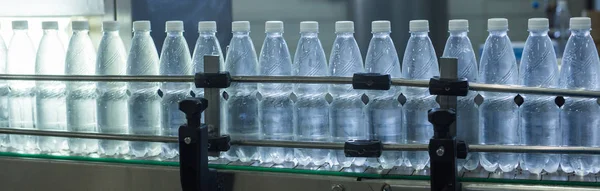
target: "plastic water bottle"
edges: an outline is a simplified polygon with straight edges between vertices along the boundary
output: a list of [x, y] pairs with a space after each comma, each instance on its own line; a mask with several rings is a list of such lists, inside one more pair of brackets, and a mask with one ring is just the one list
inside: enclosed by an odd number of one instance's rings
[[[399, 92], [398, 88], [394, 87], [387, 91], [367, 91], [369, 101], [366, 107], [369, 121], [369, 128], [373, 134], [373, 138], [389, 144], [401, 144], [405, 143], [405, 131], [402, 127], [402, 108], [398, 100]], [[373, 73], [390, 74], [392, 78], [401, 78], [401, 69], [395, 47], [390, 36], [391, 30], [391, 26], [389, 21], [372, 21], [372, 32], [373, 36], [370, 42], [365, 62], [365, 68], [366, 72]], [[404, 160], [401, 152], [391, 152], [385, 151], [377, 161], [370, 161], [370, 166], [377, 166], [380, 164], [383, 168], [388, 169], [394, 166], [401, 166]]]
[[[54, 81], [36, 81], [36, 90], [37, 126], [39, 130], [56, 131], [67, 131], [66, 118], [66, 89], [64, 82]], [[59, 38], [58, 25], [57, 21], [49, 21], [47, 22], [42, 22], [42, 28], [44, 31], [39, 47], [36, 58], [35, 73], [39, 75], [64, 75], [65, 59], [65, 51], [64, 46]], [[39, 137], [38, 145], [41, 151], [54, 154], [66, 154], [68, 151], [68, 142], [66, 138], [54, 137]]]
[[[529, 36], [526, 42], [520, 66], [520, 84], [524, 86], [534, 87], [557, 88], [559, 71], [552, 42], [548, 35], [549, 26], [548, 19], [544, 18], [533, 18], [528, 20]], [[525, 102], [520, 106], [521, 120], [521, 126], [523, 133], [523, 144], [533, 146], [561, 146], [561, 137], [559, 127], [559, 107], [554, 103], [555, 96], [523, 95]], [[536, 174], [540, 173], [544, 170], [551, 173], [558, 170], [560, 155], [554, 154], [524, 154], [521, 163], [522, 168]]]
[[562, 58], [569, 36], [569, 20], [571, 17], [567, 2], [566, 0], [558, 0], [556, 9], [554, 17], [554, 37], [558, 39], [558, 47], [557, 51], [559, 59], [560, 58]]
[[[230, 87], [226, 89], [228, 97], [224, 111], [228, 116], [225, 121], [225, 128], [223, 131], [229, 134], [232, 139], [237, 140], [258, 140], [260, 131], [259, 127], [258, 112], [257, 85], [245, 83], [232, 83]], [[236, 21], [232, 23], [232, 31], [233, 35], [229, 47], [225, 65], [225, 71], [229, 71], [231, 75], [245, 75], [252, 76], [257, 75], [257, 67], [258, 63], [256, 54], [253, 43], [249, 35], [250, 31], [250, 23], [247, 21]], [[257, 147], [240, 146], [232, 146], [230, 150], [224, 154], [225, 158], [232, 161], [239, 160], [243, 162], [259, 159], [259, 155]]]
[[[477, 63], [470, 39], [467, 35], [469, 31], [469, 25], [468, 20], [449, 20], [449, 31], [450, 35], [446, 43], [443, 55], [443, 57], [458, 59], [458, 77], [465, 78], [470, 82], [477, 82], [477, 71], [478, 73]], [[457, 97], [457, 139], [462, 140], [469, 144], [478, 144], [479, 128], [479, 112], [473, 98], [478, 94], [474, 91], [469, 91], [468, 96]], [[469, 153], [466, 160], [458, 160], [457, 164], [460, 171], [463, 167], [468, 170], [473, 170], [477, 168], [479, 164], [479, 153]]]
[[[204, 72], [204, 56], [219, 56], [220, 68], [224, 68], [224, 60], [220, 46], [218, 40], [216, 36], [216, 21], [202, 21], [198, 23], [198, 28], [199, 36], [196, 42], [192, 58], [194, 69], [194, 73]], [[195, 88], [194, 91], [196, 97], [204, 97], [204, 88]]]
[[[294, 107], [294, 114], [297, 127], [297, 132], [295, 136], [297, 141], [310, 141], [327, 142], [331, 141], [331, 133], [329, 127], [329, 104], [325, 98], [327, 91], [327, 85], [321, 84], [294, 84], [294, 92], [297, 98]], [[300, 30], [301, 36], [299, 40], [294, 58], [292, 73], [295, 76], [328, 76], [327, 62], [325, 54], [318, 36], [318, 22], [312, 21], [304, 21], [300, 23]], [[299, 164], [306, 165], [312, 162], [315, 165], [321, 165], [330, 160], [329, 157], [330, 150], [324, 149], [295, 149], [295, 157]]]
[[[289, 96], [292, 92], [292, 84], [266, 84], [262, 83], [257, 85], [263, 99], [259, 102], [259, 117], [262, 128], [262, 140], [293, 140], [293, 103]], [[287, 45], [283, 36], [283, 22], [279, 21], [267, 21], [265, 27], [266, 37], [261, 50], [258, 67], [260, 75], [273, 76], [289, 76], [292, 74], [290, 54]], [[272, 162], [277, 164], [293, 160], [293, 148], [286, 148], [265, 147], [261, 149], [261, 161], [266, 162]]]
[[[10, 128], [25, 129], [37, 129], [34, 123], [35, 119], [35, 81], [19, 81], [13, 80], [8, 82], [10, 90], [8, 106], [9, 116], [9, 124]], [[28, 34], [28, 21], [12, 21], [13, 35], [8, 48], [7, 61], [7, 74], [18, 74], [31, 75], [35, 74], [35, 50], [31, 40]], [[29, 153], [37, 151], [37, 137], [25, 135], [9, 135], [11, 147], [18, 152], [22, 152]]]
[[[172, 76], [188, 75], [192, 75], [192, 61], [187, 43], [183, 35], [184, 29], [182, 21], [166, 21], [166, 28], [167, 36], [165, 39], [161, 53], [160, 60], [160, 75]], [[178, 136], [178, 128], [187, 122], [184, 113], [179, 110], [179, 102], [184, 99], [190, 96], [191, 84], [182, 82], [180, 83], [162, 83], [159, 94], [162, 94], [161, 109], [162, 113], [161, 118], [163, 133], [164, 136]], [[178, 156], [179, 146], [175, 143], [169, 143], [163, 145], [163, 158], [173, 158]]]
[[[96, 84], [93, 82], [67, 82], [67, 127], [69, 132], [78, 132], [97, 133], [96, 98]], [[68, 45], [65, 61], [65, 75], [95, 75], [96, 71], [96, 54], [95, 49], [88, 34], [89, 30], [89, 25], [87, 21], [72, 21], [72, 27], [73, 33]], [[88, 154], [97, 152], [99, 148], [98, 140], [88, 139], [69, 139], [69, 148], [73, 154]]]
[[[597, 91], [600, 89], [599, 80], [600, 63], [594, 42], [590, 34], [591, 26], [591, 22], [590, 18], [584, 17], [575, 17], [570, 20], [571, 37], [569, 39], [563, 55], [563, 60], [560, 72], [559, 83], [560, 88], [569, 89], [577, 89]], [[600, 125], [600, 109], [595, 99], [569, 97], [565, 97], [565, 102], [560, 112], [560, 127], [562, 130], [563, 146], [572, 146], [595, 147], [600, 146], [600, 136], [597, 130]], [[573, 172], [578, 175], [584, 175], [598, 172], [598, 156], [569, 154], [571, 155], [562, 155], [561, 165], [561, 169], [566, 172]]]
[[[160, 120], [160, 97], [156, 93], [159, 88], [159, 83], [149, 82], [130, 82], [128, 88], [130, 93], [129, 102], [129, 125], [131, 134], [140, 135], [161, 135]], [[133, 35], [131, 47], [127, 61], [127, 75], [159, 75], [159, 57], [153, 40], [150, 35], [151, 29], [150, 21], [135, 21], [133, 24]], [[152, 156], [156, 156], [160, 154], [162, 145], [160, 143], [144, 142], [131, 142], [131, 150], [133, 155], [137, 157]]]
[[[98, 96], [97, 103], [97, 109], [98, 129], [100, 133], [119, 134], [128, 134], [129, 131], [127, 83], [121, 82], [98, 82], [97, 87]], [[103, 21], [103, 35], [98, 50], [96, 69], [96, 75], [125, 75], [127, 70], [127, 57], [124, 45], [119, 35], [119, 23], [115, 21]], [[129, 153], [129, 143], [126, 141], [100, 140], [100, 148], [103, 154], [107, 155], [124, 154]]]
[[[520, 144], [520, 140], [518, 107], [514, 102], [515, 93], [480, 92], [484, 99], [483, 103], [479, 106], [480, 112], [480, 143], [488, 145], [516, 145]], [[518, 85], [518, 74], [516, 61], [510, 39], [507, 35], [508, 27], [508, 23], [507, 19], [501, 18], [488, 19], [488, 27], [489, 35], [485, 43], [480, 64], [479, 82], [489, 84], [514, 85]], [[481, 153], [480, 164], [488, 171], [494, 172], [499, 167], [502, 171], [507, 172], [513, 171], [518, 165], [519, 161], [519, 154], [513, 153]]]
[[[329, 85], [329, 92], [333, 98], [333, 102], [330, 104], [329, 113], [330, 121], [330, 128], [332, 132], [332, 138], [334, 142], [344, 142], [351, 139], [358, 139], [363, 140], [368, 139], [368, 127], [366, 121], [367, 120], [365, 106], [361, 99], [364, 91], [354, 90], [351, 85]], [[330, 57], [329, 71], [331, 76], [350, 77], [355, 73], [360, 73], [365, 72], [362, 57], [356, 41], [353, 35], [354, 31], [354, 23], [351, 21], [337, 21], [335, 25], [336, 38], [334, 42]], [[345, 157], [343, 150], [334, 150], [332, 154], [333, 164], [347, 167], [353, 164], [360, 166], [365, 164], [366, 158]]]
[[[427, 20], [412, 20], [409, 24], [409, 29], [411, 34], [406, 47], [403, 60], [402, 71], [402, 77], [406, 79], [415, 79], [422, 80], [429, 79], [434, 76], [439, 76], [438, 63], [434, 48], [428, 35], [429, 29], [429, 25]], [[430, 139], [433, 135], [433, 126], [428, 120], [428, 110], [434, 108], [439, 107], [435, 100], [435, 96], [430, 95], [427, 88], [405, 87], [403, 93], [406, 97], [406, 102], [403, 106], [404, 109], [402, 121], [402, 128], [406, 129], [406, 134], [407, 144], [428, 144]], [[419, 170], [425, 168], [429, 161], [429, 157], [428, 152], [420, 151], [418, 152], [406, 152], [406, 160], [405, 165]]]
[[[8, 107], [8, 97], [9, 91], [7, 81], [0, 80], [0, 128], [9, 128]], [[6, 64], [7, 48], [4, 40], [0, 35], [0, 74], [6, 74]], [[0, 147], [9, 147], [9, 140], [8, 135], [0, 134]]]

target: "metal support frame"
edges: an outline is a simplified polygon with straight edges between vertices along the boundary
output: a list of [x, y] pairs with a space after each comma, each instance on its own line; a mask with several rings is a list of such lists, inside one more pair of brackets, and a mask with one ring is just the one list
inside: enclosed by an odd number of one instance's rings
[[180, 175], [181, 186], [183, 191], [211, 191], [216, 190], [216, 170], [208, 168], [208, 130], [206, 125], [201, 124], [201, 113], [207, 108], [208, 102], [205, 98], [191, 98], [183, 100], [179, 104], [179, 109], [186, 114], [187, 124], [182, 125], [179, 129], [179, 133]]
[[[460, 82], [457, 75], [458, 61], [453, 58], [440, 58], [441, 74], [439, 78], [431, 78], [430, 94], [434, 95], [438, 95], [440, 107], [429, 110], [428, 115], [429, 120], [433, 125], [434, 134], [429, 143], [428, 152], [430, 157], [431, 183], [430, 191], [459, 191], [462, 187], [458, 179], [456, 163], [457, 158], [466, 158], [466, 148], [459, 152], [461, 147], [466, 147], [464, 143], [459, 144], [455, 138], [456, 134], [456, 120], [457, 94], [466, 95], [467, 89], [460, 89], [464, 92], [458, 91], [453, 91], [456, 87], [452, 86], [458, 82]], [[433, 89], [433, 86], [442, 81], [449, 83], [443, 83], [444, 88]], [[453, 92], [456, 94], [449, 94], [445, 92]]]

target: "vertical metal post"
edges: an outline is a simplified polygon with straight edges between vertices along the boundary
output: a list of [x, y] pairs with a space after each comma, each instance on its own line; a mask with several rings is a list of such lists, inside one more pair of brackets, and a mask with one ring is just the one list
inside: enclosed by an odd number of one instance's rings
[[[220, 89], [216, 88], [204, 88], [204, 98], [208, 100], [208, 107], [204, 113], [205, 115], [205, 123], [208, 127], [209, 137], [216, 137], [220, 136], [220, 126], [221, 128], [220, 119], [221, 115], [220, 106]], [[204, 56], [204, 73], [218, 73], [220, 65], [219, 56]]]
[[[447, 79], [457, 79], [458, 77], [458, 60], [453, 58], [440, 58], [440, 78]], [[440, 108], [445, 109], [457, 109], [457, 97], [455, 96], [439, 96], [439, 100]], [[450, 126], [450, 136], [455, 137], [456, 135], [456, 122], [451, 125]]]

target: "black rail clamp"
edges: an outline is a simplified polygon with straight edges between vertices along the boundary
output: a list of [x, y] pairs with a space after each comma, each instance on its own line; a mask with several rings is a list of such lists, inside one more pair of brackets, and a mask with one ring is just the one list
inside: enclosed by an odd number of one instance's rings
[[230, 143], [231, 139], [229, 135], [222, 135], [218, 137], [209, 137], [208, 140], [208, 151], [211, 152], [224, 152], [229, 150], [230, 148]]
[[194, 79], [195, 84], [196, 88], [228, 88], [231, 84], [231, 80], [232, 82], [231, 76], [229, 72], [225, 71], [226, 72], [210, 73], [196, 73]]
[[467, 79], [465, 78], [451, 79], [441, 78], [438, 76], [434, 76], [434, 77], [430, 79], [429, 86], [429, 91], [431, 95], [435, 95], [458, 96], [465, 96], [468, 94], [469, 88], [469, 84]]
[[179, 109], [186, 114], [187, 124], [180, 126], [178, 133], [179, 137], [180, 171], [180, 178], [182, 189], [184, 191], [213, 191], [218, 189], [216, 170], [208, 168], [208, 129], [206, 125], [201, 123], [201, 115], [208, 105], [208, 101], [203, 98], [189, 98], [179, 102]]
[[352, 85], [354, 89], [375, 90], [389, 90], [391, 87], [391, 77], [389, 74], [369, 73], [354, 73], [353, 76], [352, 81]]
[[344, 153], [346, 157], [362, 157], [373, 158], [380, 157], [382, 153], [383, 147], [383, 145], [381, 141], [377, 140], [349, 140], [345, 142], [344, 147]]

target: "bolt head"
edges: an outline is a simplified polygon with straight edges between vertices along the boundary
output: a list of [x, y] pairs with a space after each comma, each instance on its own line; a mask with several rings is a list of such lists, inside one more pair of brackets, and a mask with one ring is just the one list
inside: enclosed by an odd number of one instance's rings
[[442, 146], [441, 146], [436, 150], [436, 154], [439, 156], [443, 156], [445, 152], [445, 148]]
[[186, 144], [190, 144], [191, 142], [191, 138], [190, 137], [186, 137], [185, 136], [184, 141]]

